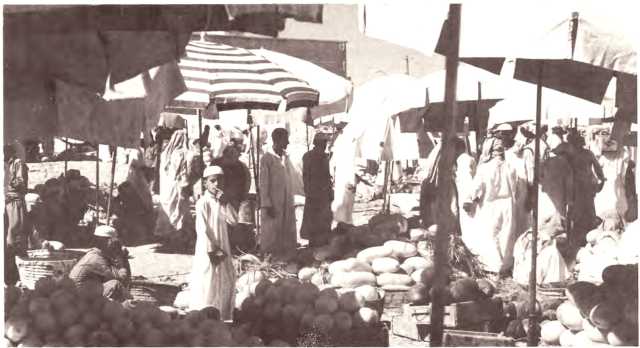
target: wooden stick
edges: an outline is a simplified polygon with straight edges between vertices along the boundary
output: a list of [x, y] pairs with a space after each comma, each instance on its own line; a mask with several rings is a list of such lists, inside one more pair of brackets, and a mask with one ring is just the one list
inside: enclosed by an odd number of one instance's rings
[[529, 281], [530, 300], [529, 317], [528, 346], [538, 346], [538, 335], [536, 325], [537, 321], [536, 308], [536, 289], [537, 281], [536, 277], [537, 261], [538, 222], [538, 187], [540, 175], [540, 139], [541, 117], [542, 82], [543, 76], [544, 62], [538, 62], [539, 66], [537, 86], [536, 115], [536, 126], [534, 156], [534, 172], [533, 185], [534, 189], [533, 196], [534, 202], [532, 214], [532, 232], [531, 267]]
[[454, 141], [456, 137], [457, 113], [456, 106], [457, 73], [459, 57], [459, 44], [461, 4], [450, 4], [447, 22], [446, 35], [450, 44], [446, 57], [445, 106], [445, 114], [450, 121], [444, 132], [441, 153], [441, 157], [438, 169], [439, 184], [437, 188], [437, 212], [436, 219], [438, 227], [435, 240], [434, 257], [435, 269], [434, 296], [432, 300], [430, 339], [430, 346], [443, 346], [444, 290], [447, 283], [449, 264], [448, 256], [449, 242], [449, 233], [455, 229], [455, 218], [451, 209], [451, 203], [454, 195], [452, 175], [452, 170], [455, 160], [455, 150]]
[[68, 159], [67, 159], [69, 155], [68, 152], [69, 147], [68, 138], [65, 137], [65, 152], [64, 169], [64, 175], [66, 176], [68, 165]]
[[110, 221], [111, 208], [112, 200], [112, 195], [114, 184], [115, 171], [116, 167], [117, 157], [118, 146], [116, 146], [112, 157], [111, 177], [110, 182], [109, 193], [107, 205], [107, 217], [106, 224], [109, 225]]
[[385, 162], [384, 174], [383, 181], [383, 189], [382, 196], [383, 194], [382, 214], [386, 213], [386, 198], [388, 189], [389, 169], [389, 160], [388, 160], [386, 161]]
[[[198, 116], [198, 123], [199, 135], [198, 142], [199, 146], [200, 160], [202, 165], [202, 169], [204, 172], [205, 166], [203, 154], [203, 147], [204, 145], [202, 141], [202, 111], [203, 110], [199, 109], [197, 110]], [[203, 194], [204, 192], [204, 182], [201, 178], [200, 183], [201, 181], [201, 190]]]
[[[257, 125], [257, 134], [256, 138], [257, 142], [256, 151], [256, 168], [255, 166], [256, 174], [256, 198], [257, 206], [259, 209], [261, 205], [260, 194], [259, 182], [260, 170], [260, 152], [261, 148], [260, 129], [260, 125]], [[259, 237], [261, 228], [261, 220], [259, 212], [256, 219], [256, 232]]]
[[100, 144], [96, 142], [96, 167], [95, 165], [96, 171], [96, 215], [99, 225], [99, 219], [100, 197], [100, 174], [99, 176], [100, 167], [99, 162], [100, 164], [99, 155], [99, 148]]

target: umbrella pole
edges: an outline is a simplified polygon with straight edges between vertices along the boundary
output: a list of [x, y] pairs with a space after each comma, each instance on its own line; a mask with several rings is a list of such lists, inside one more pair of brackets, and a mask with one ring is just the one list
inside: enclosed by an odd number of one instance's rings
[[[257, 133], [256, 140], [257, 138], [256, 157], [256, 164], [255, 168], [256, 172], [256, 195], [257, 205], [259, 208], [261, 204], [260, 197], [259, 181], [260, 171], [259, 164], [260, 166], [260, 151], [261, 147], [260, 130], [260, 125], [257, 125]], [[260, 214], [257, 214], [256, 223], [256, 232], [259, 236], [261, 229], [261, 223]]]
[[534, 204], [532, 214], [532, 233], [531, 268], [529, 282], [530, 297], [528, 341], [528, 346], [538, 346], [537, 320], [536, 308], [537, 262], [538, 221], [538, 187], [540, 172], [540, 144], [541, 112], [542, 80], [544, 63], [540, 61], [538, 74], [536, 104], [536, 130], [534, 156], [534, 177], [533, 181], [534, 191]]
[[436, 220], [438, 227], [435, 240], [434, 256], [435, 276], [432, 309], [430, 317], [431, 326], [430, 331], [430, 346], [443, 346], [444, 296], [448, 276], [449, 262], [449, 248], [450, 232], [454, 230], [456, 222], [454, 214], [451, 210], [451, 205], [454, 194], [454, 187], [452, 171], [455, 160], [455, 151], [454, 142], [456, 135], [457, 118], [456, 105], [457, 75], [459, 56], [460, 19], [461, 9], [461, 4], [450, 4], [448, 17], [446, 23], [446, 36], [450, 44], [446, 53], [445, 108], [445, 114], [450, 120], [443, 135], [442, 156], [438, 165], [438, 176], [440, 181], [437, 188], [436, 204], [437, 210]]
[[[198, 140], [199, 148], [200, 160], [202, 164], [202, 168], [204, 172], [205, 166], [203, 154], [203, 149], [204, 145], [202, 139], [202, 111], [203, 110], [199, 109], [197, 110], [198, 116], [198, 124], [199, 136]], [[204, 181], [200, 179], [201, 183], [201, 188], [203, 194], [204, 192]]]
[[99, 213], [100, 203], [99, 205], [100, 199], [99, 200], [100, 194], [100, 178], [99, 171], [100, 173], [99, 158], [99, 143], [96, 143], [96, 160], [95, 164], [96, 172], [96, 182], [95, 180], [96, 186], [96, 216], [99, 224]]
[[111, 177], [110, 182], [109, 193], [107, 205], [107, 217], [106, 224], [109, 225], [110, 221], [111, 208], [112, 202], [112, 196], [114, 184], [115, 171], [116, 167], [117, 157], [118, 146], [116, 146], [112, 157]]

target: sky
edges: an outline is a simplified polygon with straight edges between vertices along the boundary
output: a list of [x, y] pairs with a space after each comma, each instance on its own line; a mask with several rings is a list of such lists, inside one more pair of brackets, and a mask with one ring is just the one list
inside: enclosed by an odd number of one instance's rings
[[280, 33], [280, 38], [330, 40], [347, 41], [347, 71], [355, 86], [358, 86], [378, 76], [397, 73], [405, 74], [407, 70], [406, 57], [409, 57], [409, 71], [412, 76], [419, 77], [438, 70], [444, 69], [444, 57], [439, 55], [427, 56], [416, 51], [384, 41], [367, 37], [361, 33], [358, 24], [358, 5], [352, 4], [329, 4], [324, 6], [323, 13], [323, 23], [319, 24], [299, 22], [291, 19], [287, 20], [285, 30]]

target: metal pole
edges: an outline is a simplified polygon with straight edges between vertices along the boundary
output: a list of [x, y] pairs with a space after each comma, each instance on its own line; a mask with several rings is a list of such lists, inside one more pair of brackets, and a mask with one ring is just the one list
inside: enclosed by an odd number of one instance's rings
[[113, 153], [112, 160], [111, 175], [109, 191], [107, 206], [107, 217], [106, 224], [109, 225], [110, 221], [111, 207], [112, 199], [112, 195], [114, 184], [115, 171], [117, 159], [117, 155], [118, 147], [117, 145]]
[[439, 177], [441, 181], [437, 189], [437, 219], [438, 229], [436, 236], [434, 253], [435, 275], [432, 303], [430, 338], [430, 346], [443, 346], [444, 316], [444, 292], [448, 279], [449, 260], [448, 259], [449, 233], [454, 230], [456, 222], [455, 217], [451, 209], [451, 204], [454, 194], [454, 184], [452, 178], [452, 170], [455, 160], [455, 151], [454, 142], [456, 135], [457, 116], [456, 107], [457, 73], [459, 57], [459, 41], [461, 4], [450, 4], [445, 34], [450, 44], [446, 53], [445, 109], [445, 114], [450, 121], [444, 132], [439, 169]]
[[96, 142], [96, 167], [95, 165], [96, 171], [96, 182], [95, 180], [96, 186], [96, 215], [98, 223], [99, 225], [100, 197], [100, 178], [99, 171], [100, 173], [99, 156], [99, 148], [100, 144]]
[[540, 145], [541, 113], [542, 84], [544, 63], [539, 61], [538, 82], [537, 80], [536, 121], [535, 146], [534, 151], [534, 170], [533, 187], [534, 185], [533, 196], [534, 202], [532, 214], [532, 232], [531, 267], [529, 282], [530, 297], [528, 341], [528, 346], [538, 346], [536, 303], [536, 289], [537, 281], [536, 277], [537, 263], [538, 220], [538, 187], [540, 175]]

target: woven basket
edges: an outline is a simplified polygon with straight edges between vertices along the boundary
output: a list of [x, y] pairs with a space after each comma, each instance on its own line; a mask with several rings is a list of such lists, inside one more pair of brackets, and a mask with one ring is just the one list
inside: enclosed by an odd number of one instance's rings
[[58, 251], [45, 249], [27, 250], [27, 257], [16, 256], [16, 262], [19, 273], [21, 283], [30, 289], [34, 289], [37, 280], [47, 277], [62, 277], [68, 275], [75, 264], [85, 253], [81, 251], [67, 250]]
[[145, 281], [132, 281], [129, 290], [133, 300], [139, 302], [143, 302], [152, 303], [159, 306], [172, 306], [177, 295], [180, 291], [180, 287], [168, 284], [156, 283]]

